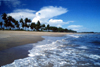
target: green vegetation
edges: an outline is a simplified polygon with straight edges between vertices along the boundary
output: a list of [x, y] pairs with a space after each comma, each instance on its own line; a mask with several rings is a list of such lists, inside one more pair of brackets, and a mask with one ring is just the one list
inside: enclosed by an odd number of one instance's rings
[[33, 22], [31, 22], [31, 20], [27, 18], [23, 19], [22, 17], [19, 21], [19, 22], [16, 20], [11, 16], [7, 16], [7, 15], [5, 12], [3, 15], [2, 13], [2, 18], [4, 21], [5, 22], [0, 22], [0, 29], [5, 30], [24, 30], [37, 31], [42, 31], [55, 32], [76, 32], [76, 31], [65, 29], [64, 29], [60, 27], [58, 28], [59, 27], [50, 26], [48, 23], [47, 27], [45, 24], [41, 24], [39, 20], [38, 21], [37, 23]]

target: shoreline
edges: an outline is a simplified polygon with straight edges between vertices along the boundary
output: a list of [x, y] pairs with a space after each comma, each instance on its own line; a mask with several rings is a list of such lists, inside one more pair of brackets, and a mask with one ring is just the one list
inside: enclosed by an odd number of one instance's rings
[[40, 32], [26, 31], [0, 31], [0, 51], [3, 50], [14, 47], [27, 44], [34, 43], [39, 42], [37, 41], [41, 41], [44, 39], [40, 36], [62, 36], [68, 34], [72, 34], [70, 33], [65, 33], [51, 32]]
[[1, 47], [0, 54], [0, 66], [11, 63], [16, 59], [20, 59], [23, 58], [28, 57], [28, 52], [29, 54], [28, 50], [32, 49], [34, 46], [31, 44], [39, 42], [40, 41], [44, 40], [45, 39], [41, 37], [44, 36], [55, 36], [55, 37], [59, 36], [63, 36], [67, 34], [71, 34], [69, 33], [65, 33], [51, 32], [37, 32], [23, 31], [0, 31], [0, 49]]

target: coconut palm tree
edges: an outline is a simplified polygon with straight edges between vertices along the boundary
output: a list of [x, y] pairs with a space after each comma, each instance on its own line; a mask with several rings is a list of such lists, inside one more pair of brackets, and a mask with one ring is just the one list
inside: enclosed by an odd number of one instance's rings
[[7, 22], [8, 24], [7, 15], [8, 14], [4, 13], [0, 16], [2, 16], [2, 18], [4, 21], [5, 22], [4, 25], [6, 28], [7, 30], [7, 24], [8, 26]]
[[25, 28], [26, 30], [28, 19], [28, 18], [25, 18]]
[[21, 25], [20, 23], [21, 27], [23, 27], [23, 24], [24, 22], [22, 17], [20, 20]]
[[15, 21], [15, 25], [19, 30], [19, 25], [18, 21]]
[[0, 21], [1, 30], [2, 28], [3, 23], [1, 22]]
[[19, 24], [18, 24], [15, 26], [19, 29], [20, 29], [19, 26]]
[[12, 16], [8, 16], [7, 19], [8, 17], [8, 21], [12, 21], [13, 17], [12, 19]]
[[35, 23], [31, 23], [31, 26], [30, 26], [32, 30], [36, 28], [36, 24]]
[[3, 20], [6, 20], [7, 19], [7, 15], [8, 14], [4, 13], [1, 15]]
[[47, 26], [47, 30], [49, 31], [50, 27], [49, 23]]
[[27, 28], [30, 28], [31, 24], [29, 23], [31, 23], [31, 19], [28, 19], [28, 20], [27, 24], [28, 22]]
[[3, 21], [5, 22], [4, 25], [6, 28], [7, 30], [8, 24], [8, 20], [7, 19]]
[[45, 24], [42, 24], [41, 26], [41, 30], [42, 32], [45, 28]]
[[12, 16], [9, 16], [7, 17], [8, 21], [8, 28], [9, 26], [11, 30], [12, 26], [14, 29], [14, 25], [12, 24], [12, 20], [13, 20]]
[[40, 21], [38, 21], [36, 27], [36, 29], [38, 32], [41, 27]]

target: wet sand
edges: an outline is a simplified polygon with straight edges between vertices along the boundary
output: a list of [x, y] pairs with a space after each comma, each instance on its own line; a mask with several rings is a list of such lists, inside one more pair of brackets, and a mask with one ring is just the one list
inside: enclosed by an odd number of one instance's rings
[[35, 43], [42, 40], [44, 39], [40, 36], [62, 36], [66, 34], [69, 34], [67, 33], [63, 33], [49, 32], [38, 32], [24, 31], [0, 31], [0, 50], [2, 50], [13, 47], [27, 44], [31, 43]]
[[40, 32], [26, 31], [0, 31], [0, 66], [11, 63], [12, 62], [16, 59], [24, 58], [27, 57], [28, 53], [28, 50], [32, 49], [32, 47], [35, 47], [31, 44], [34, 43], [35, 43], [39, 41], [42, 41], [44, 39], [40, 36], [62, 36], [66, 34], [73, 34], [71, 33], [65, 33], [51, 32]]

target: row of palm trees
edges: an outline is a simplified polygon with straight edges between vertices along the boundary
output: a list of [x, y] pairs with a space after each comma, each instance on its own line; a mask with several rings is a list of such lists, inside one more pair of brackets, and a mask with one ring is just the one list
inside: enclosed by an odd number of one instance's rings
[[37, 23], [33, 22], [31, 22], [31, 20], [27, 18], [23, 19], [22, 17], [19, 21], [19, 22], [16, 20], [11, 16], [7, 16], [7, 15], [5, 12], [3, 15], [2, 13], [2, 18], [4, 21], [5, 22], [0, 22], [1, 29], [5, 29], [14, 30], [18, 29], [16, 30], [25, 30], [38, 31], [47, 31], [60, 32], [77, 32], [75, 31], [66, 29], [60, 28], [62, 27], [56, 28], [58, 27], [50, 26], [49, 23], [46, 27], [45, 24], [41, 24], [39, 20]]

